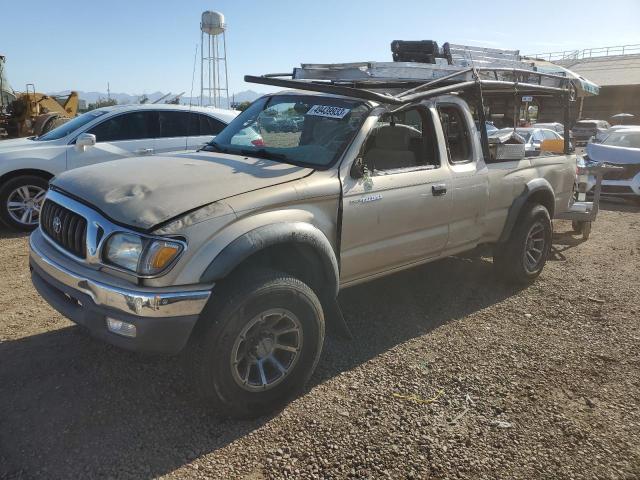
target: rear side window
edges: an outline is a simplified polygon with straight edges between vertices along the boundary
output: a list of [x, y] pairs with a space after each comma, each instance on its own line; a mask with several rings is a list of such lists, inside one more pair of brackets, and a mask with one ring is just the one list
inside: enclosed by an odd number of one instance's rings
[[159, 111], [159, 137], [167, 138], [168, 137], [185, 137], [188, 135], [189, 123], [189, 112], [167, 111]]
[[226, 124], [218, 120], [213, 118], [206, 115], [198, 115], [199, 119], [200, 131], [199, 135], [216, 135], [220, 133], [226, 126]]
[[470, 135], [467, 124], [459, 107], [451, 105], [452, 106], [440, 106], [438, 109], [440, 118], [446, 141], [448, 153], [451, 163], [460, 163], [471, 162], [473, 159]]
[[107, 142], [146, 139], [155, 137], [154, 126], [156, 119], [155, 112], [131, 112], [112, 117], [93, 127], [87, 132], [96, 135], [96, 142]]
[[192, 112], [189, 114], [191, 119], [188, 132], [188, 136], [214, 136], [219, 134], [227, 125], [223, 122], [203, 114]]

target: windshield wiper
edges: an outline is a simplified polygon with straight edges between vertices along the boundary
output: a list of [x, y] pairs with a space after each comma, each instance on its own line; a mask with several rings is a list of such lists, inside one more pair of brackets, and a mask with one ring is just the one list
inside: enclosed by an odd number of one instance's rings
[[247, 156], [251, 156], [268, 159], [277, 160], [287, 161], [288, 157], [283, 154], [272, 152], [270, 152], [263, 148], [259, 149], [254, 149], [256, 150], [248, 149], [241, 149], [240, 153]]
[[208, 143], [203, 147], [202, 146], [202, 150], [209, 151], [209, 147], [222, 153], [226, 153], [229, 151], [214, 141], [212, 141]]

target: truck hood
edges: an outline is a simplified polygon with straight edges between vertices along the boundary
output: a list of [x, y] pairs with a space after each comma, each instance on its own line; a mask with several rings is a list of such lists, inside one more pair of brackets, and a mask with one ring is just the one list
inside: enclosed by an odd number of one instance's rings
[[157, 156], [128, 158], [75, 169], [64, 173], [51, 182], [53, 186], [92, 205], [113, 221], [146, 230], [186, 212], [232, 196], [303, 178], [312, 173], [312, 169], [266, 160], [227, 154], [201, 152], [163, 157]]

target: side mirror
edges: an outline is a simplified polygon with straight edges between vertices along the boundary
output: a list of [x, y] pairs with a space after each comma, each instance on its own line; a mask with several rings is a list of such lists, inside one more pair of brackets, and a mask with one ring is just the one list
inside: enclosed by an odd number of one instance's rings
[[364, 162], [362, 157], [357, 157], [351, 167], [350, 174], [352, 178], [357, 179], [363, 178], [365, 175], [365, 167]]
[[76, 146], [79, 150], [84, 151], [86, 147], [90, 147], [96, 145], [96, 136], [92, 134], [86, 133], [81, 133], [76, 140]]

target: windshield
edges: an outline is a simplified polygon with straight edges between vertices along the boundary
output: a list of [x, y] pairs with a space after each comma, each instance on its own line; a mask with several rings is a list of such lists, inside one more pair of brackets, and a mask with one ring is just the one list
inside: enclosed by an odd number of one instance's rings
[[77, 129], [87, 124], [98, 117], [108, 112], [104, 110], [92, 110], [94, 111], [87, 112], [69, 121], [39, 137], [33, 139], [37, 141], [41, 141], [56, 140], [65, 137]]
[[581, 128], [597, 128], [598, 125], [597, 122], [593, 121], [580, 121], [576, 123], [576, 127]]
[[640, 131], [618, 131], [610, 134], [601, 144], [620, 147], [633, 148], [640, 148]]
[[[331, 97], [306, 95], [276, 95], [259, 99], [235, 119], [212, 141], [203, 150], [246, 155], [321, 169], [332, 165], [350, 142], [359, 129], [370, 109], [364, 102]], [[247, 132], [253, 134], [255, 138], [247, 140]]]

